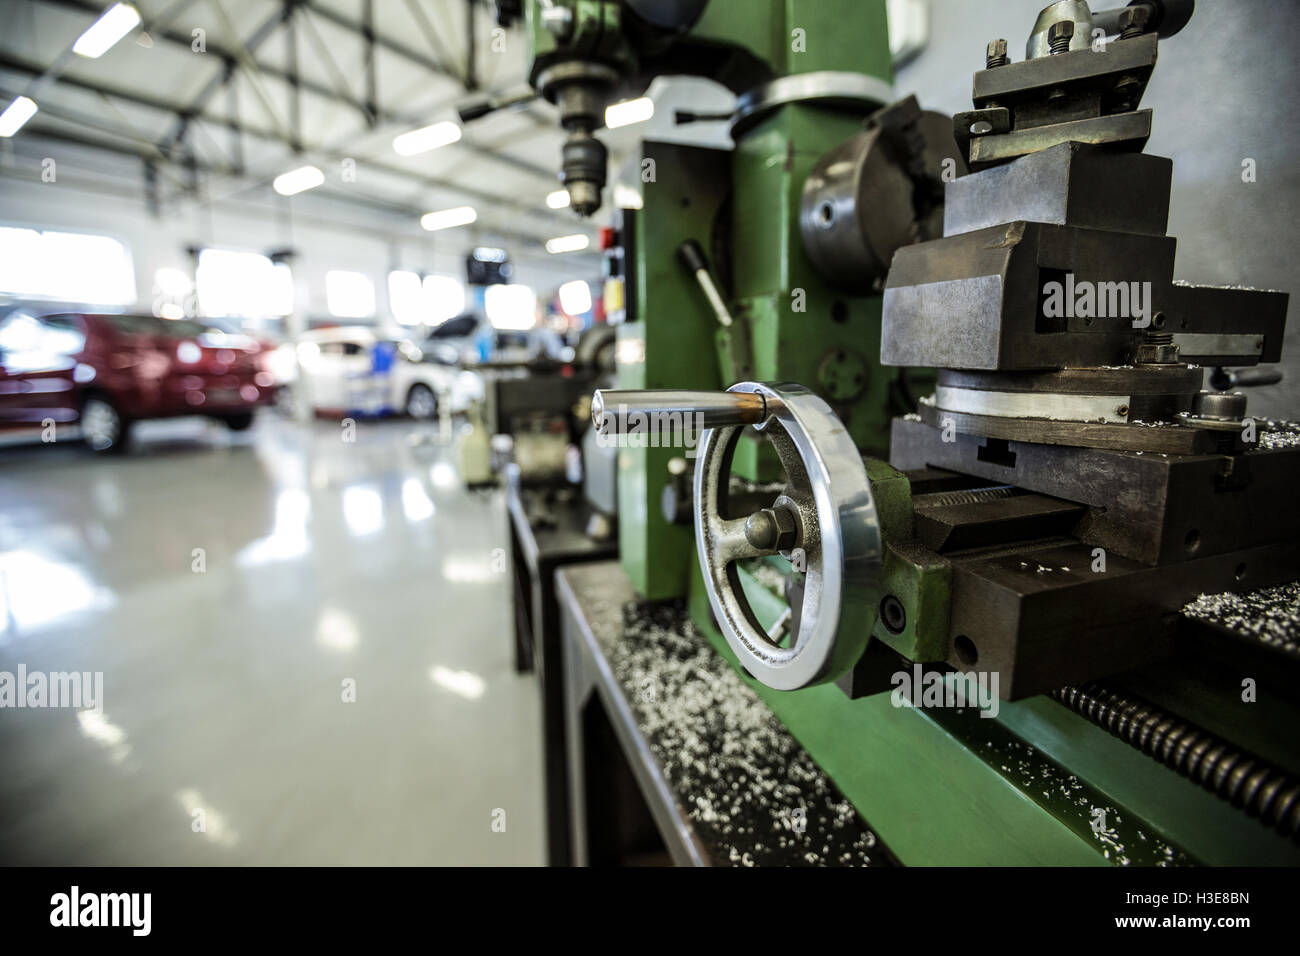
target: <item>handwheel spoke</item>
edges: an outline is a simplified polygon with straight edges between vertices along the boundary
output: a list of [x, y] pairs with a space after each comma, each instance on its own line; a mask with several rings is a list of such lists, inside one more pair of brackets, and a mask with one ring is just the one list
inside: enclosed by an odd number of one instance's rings
[[710, 563], [719, 569], [724, 568], [732, 562], [762, 555], [766, 553], [750, 544], [745, 533], [746, 519], [729, 519], [715, 518], [710, 524]]
[[775, 452], [780, 463], [786, 473], [791, 489], [805, 488], [809, 486], [807, 466], [790, 435], [779, 422], [773, 422], [768, 428], [768, 439]]

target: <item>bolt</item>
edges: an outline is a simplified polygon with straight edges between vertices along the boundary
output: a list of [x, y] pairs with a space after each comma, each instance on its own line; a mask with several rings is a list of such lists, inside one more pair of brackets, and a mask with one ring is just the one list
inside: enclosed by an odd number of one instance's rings
[[1120, 14], [1118, 22], [1121, 29], [1120, 39], [1131, 39], [1142, 35], [1145, 31], [1150, 15], [1150, 8], [1144, 5], [1126, 7]]
[[752, 547], [764, 551], [788, 551], [794, 546], [797, 535], [797, 528], [794, 517], [786, 507], [763, 508], [753, 514], [746, 520], [745, 531], [746, 538]]
[[1160, 327], [1153, 322], [1153, 327], [1144, 332], [1143, 339], [1136, 351], [1136, 365], [1165, 365], [1176, 364], [1179, 360], [1179, 348], [1174, 343], [1174, 335], [1170, 332], [1155, 331]]
[[1053, 23], [1050, 27], [1047, 35], [1051, 56], [1068, 52], [1075, 30], [1074, 20], [1062, 20]]
[[1006, 39], [996, 39], [988, 44], [986, 52], [986, 68], [990, 69], [1006, 65], [1010, 62], [1008, 54], [1008, 45]]
[[1135, 107], [1137, 99], [1140, 99], [1142, 86], [1141, 81], [1134, 75], [1125, 75], [1117, 82], [1115, 88], [1116, 101], [1115, 108], [1118, 112], [1129, 112]]
[[761, 550], [768, 550], [774, 545], [777, 534], [775, 519], [770, 509], [764, 509], [754, 513], [747, 519], [744, 530], [747, 541], [754, 547]]

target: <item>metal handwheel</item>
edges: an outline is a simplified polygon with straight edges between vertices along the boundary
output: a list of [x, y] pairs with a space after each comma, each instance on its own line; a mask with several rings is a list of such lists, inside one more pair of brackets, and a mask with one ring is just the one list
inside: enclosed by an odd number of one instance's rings
[[[765, 403], [763, 417], [752, 426], [767, 435], [789, 477], [789, 486], [771, 505], [745, 518], [726, 518], [731, 460], [745, 424], [726, 425], [705, 431], [697, 454], [694, 497], [696, 541], [709, 599], [720, 630], [748, 673], [772, 688], [792, 690], [831, 680], [849, 668], [864, 650], [879, 603], [882, 535], [872, 491], [860, 454], [846, 429], [826, 402], [801, 385], [744, 382], [727, 391], [761, 396]], [[769, 630], [760, 625], [741, 587], [737, 561], [780, 552], [806, 573], [803, 600], [788, 640], [783, 640], [792, 615], [786, 615]]]

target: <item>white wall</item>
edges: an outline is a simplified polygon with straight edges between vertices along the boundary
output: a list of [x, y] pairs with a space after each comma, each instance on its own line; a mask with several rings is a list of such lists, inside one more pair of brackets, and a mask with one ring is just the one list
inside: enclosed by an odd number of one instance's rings
[[[1300, 4], [1293, 0], [1201, 1], [1188, 25], [1177, 35], [1161, 42], [1157, 66], [1142, 105], [1154, 109], [1153, 132], [1145, 151], [1174, 159], [1169, 234], [1178, 238], [1175, 277], [1191, 283], [1279, 289], [1293, 293], [1282, 366], [1285, 377], [1281, 385], [1250, 390], [1250, 410], [1257, 415], [1300, 419], [1300, 314], [1293, 302], [1300, 289], [1296, 252], [1300, 247], [1300, 137], [1300, 67], [1293, 38], [1300, 34]], [[971, 108], [971, 73], [983, 68], [985, 47], [991, 39], [1006, 38], [1014, 61], [1024, 59], [1027, 34], [1046, 0], [930, 0], [931, 39], [917, 59], [899, 71], [894, 86], [899, 93], [917, 92], [923, 107], [951, 113]], [[1257, 182], [1243, 183], [1241, 162], [1248, 157], [1257, 161]], [[1120, 0], [1096, 0], [1094, 10], [1120, 6]]]
[[[142, 168], [138, 160], [20, 137], [0, 144], [0, 224], [109, 235], [125, 243], [133, 258], [139, 309], [150, 309], [156, 269], [172, 266], [194, 275], [187, 247], [217, 246], [262, 253], [286, 247], [297, 251], [292, 264], [299, 317], [326, 318], [325, 273], [335, 268], [363, 272], [375, 280], [378, 313], [388, 313], [387, 273], [394, 268], [443, 273], [464, 281], [464, 254], [476, 245], [511, 246], [504, 238], [473, 226], [433, 233], [424, 232], [410, 218], [324, 196], [278, 197], [263, 188], [244, 196], [222, 198], [210, 204], [168, 202], [160, 217], [151, 216], [142, 197]], [[514, 249], [515, 280], [533, 286], [540, 296], [547, 296], [563, 282], [573, 278], [596, 280], [600, 275], [596, 256], [550, 256], [542, 250], [521, 255]], [[48, 152], [56, 159], [54, 183], [41, 181], [41, 161]]]

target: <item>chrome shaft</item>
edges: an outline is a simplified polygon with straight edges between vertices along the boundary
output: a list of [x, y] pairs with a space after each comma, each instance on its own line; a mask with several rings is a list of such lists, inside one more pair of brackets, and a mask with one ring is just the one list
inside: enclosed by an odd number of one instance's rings
[[604, 389], [595, 391], [592, 401], [592, 422], [599, 435], [614, 435], [629, 431], [629, 418], [633, 427], [639, 427], [638, 422], [677, 420], [705, 429], [759, 423], [766, 417], [766, 403], [763, 395], [746, 392], [721, 392], [674, 390], [614, 390]]

